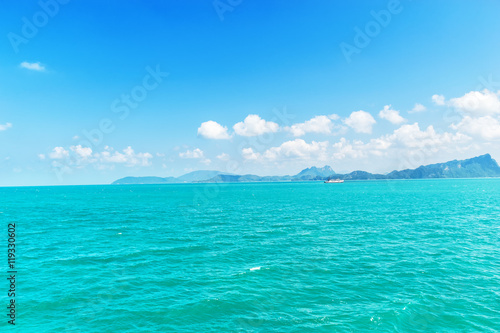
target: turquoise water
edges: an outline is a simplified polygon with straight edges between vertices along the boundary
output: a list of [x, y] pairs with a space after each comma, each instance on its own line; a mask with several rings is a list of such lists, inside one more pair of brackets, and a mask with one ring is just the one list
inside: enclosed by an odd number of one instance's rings
[[[500, 179], [347, 182], [343, 184], [297, 183], [208, 184], [0, 188], [0, 216], [7, 234], [7, 223], [15, 221], [17, 232], [17, 328], [8, 327], [5, 314], [0, 325], [5, 331], [32, 332], [435, 332], [499, 332], [500, 325]], [[1, 292], [2, 304], [7, 304], [6, 292]], [[3, 278], [3, 290], [9, 289]]]

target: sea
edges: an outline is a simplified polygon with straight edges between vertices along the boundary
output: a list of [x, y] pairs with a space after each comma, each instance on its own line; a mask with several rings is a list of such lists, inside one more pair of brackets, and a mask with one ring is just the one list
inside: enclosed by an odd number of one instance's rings
[[[432, 179], [427, 180], [353, 181], [340, 184], [325, 184], [321, 182], [66, 186], [0, 188], [0, 219], [3, 229], [0, 287], [1, 314], [0, 332], [360, 332], [500, 332], [500, 179]], [[15, 224], [15, 297], [8, 297], [10, 285], [7, 253], [9, 224]], [[15, 326], [8, 322], [10, 300], [15, 300]]]

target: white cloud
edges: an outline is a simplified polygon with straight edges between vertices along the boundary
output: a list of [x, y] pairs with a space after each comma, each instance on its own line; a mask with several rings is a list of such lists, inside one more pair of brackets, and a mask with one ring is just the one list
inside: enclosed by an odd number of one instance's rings
[[196, 159], [200, 160], [200, 162], [206, 165], [207, 165], [211, 164], [211, 160], [207, 158], [205, 158], [204, 152], [200, 149], [199, 148], [195, 148], [195, 149], [184, 152], [179, 153], [179, 157], [186, 159]]
[[228, 131], [227, 127], [221, 125], [214, 121], [206, 121], [208, 122], [203, 122], [199, 128], [198, 129], [198, 135], [200, 135], [205, 138], [210, 139], [229, 139], [232, 137], [228, 134], [227, 129]]
[[389, 149], [394, 148], [395, 144], [394, 140], [385, 135], [381, 137], [372, 139], [366, 143], [360, 140], [356, 140], [350, 141], [342, 137], [339, 142], [333, 144], [334, 151], [333, 156], [334, 158], [339, 160], [347, 158], [357, 159], [361, 158], [365, 158], [371, 156], [389, 156]]
[[412, 110], [409, 111], [409, 113], [417, 113], [421, 112], [426, 111], [427, 108], [423, 105], [419, 103], [416, 103]]
[[306, 161], [315, 160], [319, 160], [323, 161], [327, 159], [327, 149], [329, 144], [328, 141], [320, 142], [313, 141], [308, 143], [301, 139], [296, 139], [292, 141], [287, 141], [277, 147], [272, 147], [268, 149], [263, 153], [256, 152], [251, 148], [242, 148], [242, 155], [245, 160], [259, 160], [274, 161], [287, 159], [306, 160]]
[[432, 96], [432, 101], [437, 105], [441, 105], [439, 106], [445, 105], [445, 97], [442, 95], [438, 95], [436, 94]]
[[365, 150], [361, 141], [356, 140], [352, 143], [344, 138], [341, 138], [339, 142], [333, 144], [334, 151], [333, 155], [334, 159], [339, 160], [343, 159], [348, 157], [356, 159], [365, 156]]
[[252, 148], [243, 148], [242, 151], [242, 155], [244, 159], [249, 160], [256, 160], [260, 158], [262, 154], [254, 152]]
[[313, 133], [330, 134], [334, 126], [332, 120], [335, 120], [339, 118], [339, 115], [333, 114], [329, 116], [322, 115], [320, 116], [315, 116], [315, 117], [302, 123], [295, 124], [291, 126], [286, 128], [286, 130], [291, 132], [296, 137], [305, 135], [307, 133]]
[[236, 123], [233, 127], [235, 133], [241, 136], [256, 136], [261, 135], [267, 133], [273, 133], [279, 131], [279, 125], [276, 123], [262, 119], [257, 115], [253, 114], [246, 117], [243, 122]]
[[426, 155], [434, 154], [440, 151], [446, 151], [463, 147], [465, 143], [469, 142], [471, 138], [461, 133], [457, 133], [453, 134], [448, 132], [441, 133], [437, 133], [432, 126], [428, 126], [425, 130], [421, 130], [418, 123], [404, 125], [397, 129], [391, 134], [372, 139], [367, 143], [357, 140], [350, 141], [343, 138], [338, 142], [333, 145], [334, 150], [333, 157], [337, 159], [354, 158], [352, 159], [364, 158], [372, 156], [391, 156], [396, 157], [410, 154], [413, 152], [420, 152]]
[[421, 130], [418, 123], [404, 125], [393, 132], [394, 133], [385, 137], [389, 140], [399, 142], [409, 148], [414, 148], [439, 149], [448, 144], [457, 143], [463, 143], [469, 141], [470, 137], [460, 133], [453, 134], [448, 132], [441, 133], [437, 133], [432, 125], [427, 127], [425, 130]]
[[461, 97], [449, 99], [448, 105], [449, 105], [469, 114], [479, 116], [491, 115], [500, 113], [500, 100], [497, 94], [486, 89], [482, 91], [472, 91], [468, 93]]
[[7, 123], [5, 124], [0, 124], [0, 131], [4, 131], [12, 127], [12, 124], [11, 123]]
[[230, 157], [229, 155], [225, 153], [222, 153], [216, 157], [218, 159], [222, 161], [227, 161], [231, 158]]
[[114, 149], [106, 146], [104, 152], [94, 154], [93, 156], [99, 159], [99, 162], [104, 163], [108, 163], [123, 164], [128, 167], [143, 166], [150, 166], [151, 164], [152, 154], [148, 153], [135, 153], [133, 149], [129, 146], [123, 150], [123, 152], [114, 151]]
[[[149, 153], [137, 153], [129, 146], [121, 151], [123, 152], [116, 151], [111, 147], [105, 146], [103, 151], [99, 153], [93, 153], [92, 149], [88, 147], [83, 147], [80, 145], [72, 146], [67, 150], [62, 147], [55, 147], [49, 155], [49, 159], [56, 160], [52, 162], [54, 167], [62, 168], [70, 173], [71, 168], [82, 168], [86, 166], [91, 165], [98, 169], [112, 169], [117, 164], [122, 164], [127, 167], [144, 166], [150, 166], [152, 163], [153, 155]], [[44, 154], [38, 154], [39, 158], [42, 160], [46, 159]], [[57, 160], [66, 159], [63, 163], [57, 161]]]
[[285, 157], [288, 158], [307, 159], [316, 158], [322, 160], [326, 159], [326, 151], [328, 147], [328, 141], [320, 142], [313, 141], [309, 144], [301, 139], [297, 139], [285, 142], [278, 147], [273, 147], [269, 149], [264, 152], [263, 157], [270, 160], [274, 160]]
[[179, 153], [179, 157], [189, 159], [199, 159], [204, 158], [204, 153], [201, 149], [197, 148], [193, 149], [195, 150], [188, 150], [185, 152], [183, 152]]
[[457, 125], [453, 124], [450, 127], [453, 129], [488, 140], [495, 140], [500, 139], [500, 121], [490, 116], [486, 116], [477, 118], [473, 118], [469, 116], [465, 116]]
[[88, 147], [83, 147], [80, 145], [76, 146], [72, 146], [69, 148], [81, 157], [81, 158], [86, 159], [92, 156], [92, 149]]
[[448, 132], [438, 133], [432, 125], [422, 130], [417, 122], [413, 124], [407, 124], [403, 125], [389, 134], [384, 135], [377, 138], [370, 139], [367, 143], [357, 140], [351, 142], [343, 138], [338, 143], [334, 144], [337, 153], [342, 154], [342, 157], [363, 157], [371, 155], [387, 155], [386, 151], [390, 149], [397, 149], [401, 152], [412, 150], [421, 150], [438, 151], [457, 144], [464, 144], [472, 139], [463, 133], [452, 133]]
[[385, 105], [383, 111], [382, 109], [379, 113], [379, 117], [387, 120], [393, 124], [400, 124], [406, 121], [406, 119], [401, 116], [400, 117], [399, 111], [391, 109], [391, 105]]
[[24, 61], [20, 65], [21, 68], [24, 68], [29, 70], [40, 71], [45, 71], [45, 67], [39, 62], [32, 63]]
[[372, 117], [370, 113], [360, 110], [361, 111], [352, 112], [350, 116], [344, 120], [345, 124], [352, 128], [359, 133], [365, 133], [370, 134], [372, 131], [372, 127], [376, 122], [374, 118]]
[[62, 147], [55, 147], [51, 153], [49, 155], [50, 158], [53, 159], [63, 159], [68, 157], [69, 156], [69, 152]]

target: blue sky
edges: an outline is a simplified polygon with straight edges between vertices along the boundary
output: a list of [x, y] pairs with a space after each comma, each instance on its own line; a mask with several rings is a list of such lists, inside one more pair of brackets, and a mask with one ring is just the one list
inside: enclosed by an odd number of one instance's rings
[[96, 184], [107, 183], [124, 176], [177, 176], [192, 170], [211, 169], [237, 173], [272, 174], [295, 174], [305, 167], [331, 165], [338, 173], [358, 169], [380, 172], [490, 153], [500, 160], [500, 68], [499, 64], [500, 4], [496, 1], [309, 1], [181, 1], [43, 1], [3, 2], [0, 20], [0, 185]]

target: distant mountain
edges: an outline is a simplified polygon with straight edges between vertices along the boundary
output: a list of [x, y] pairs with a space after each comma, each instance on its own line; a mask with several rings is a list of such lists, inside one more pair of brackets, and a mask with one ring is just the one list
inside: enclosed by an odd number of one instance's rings
[[209, 182], [213, 183], [224, 182], [273, 182], [288, 181], [292, 180], [292, 176], [265, 176], [263, 177], [255, 175], [250, 174], [244, 175], [233, 175], [222, 174], [205, 181], [200, 182]]
[[219, 171], [205, 170], [200, 170], [198, 171], [194, 171], [181, 176], [177, 178], [178, 182], [194, 182], [207, 180], [221, 174], [229, 174], [227, 173], [223, 173]]
[[345, 180], [384, 179], [411, 179], [446, 178], [466, 178], [489, 177], [500, 177], [500, 168], [495, 160], [488, 153], [474, 158], [463, 160], [455, 160], [444, 163], [440, 163], [423, 166], [413, 169], [407, 169], [399, 171], [393, 171], [386, 175], [374, 174], [362, 171], [356, 171], [349, 174], [335, 176]]
[[455, 160], [444, 163], [441, 163], [424, 166], [412, 170], [408, 169], [400, 171], [394, 171], [386, 175], [388, 179], [405, 179], [428, 178], [464, 178], [487, 177], [500, 177], [500, 168], [496, 161], [492, 158], [490, 154], [487, 154], [464, 160]]
[[152, 177], [127, 177], [119, 179], [112, 183], [114, 185], [138, 184], [157, 184], [172, 183], [176, 182], [176, 178], [172, 177], [167, 177], [163, 178], [159, 177], [155, 177], [151, 176]]
[[388, 178], [384, 175], [378, 174], [374, 174], [364, 171], [355, 171], [348, 174], [342, 175], [336, 175], [335, 178], [337, 178], [347, 180], [365, 180], [382, 179], [386, 179]]
[[386, 175], [369, 173], [364, 171], [355, 171], [348, 174], [336, 174], [328, 165], [322, 168], [312, 167], [303, 170], [295, 176], [267, 176], [263, 177], [251, 174], [243, 175], [237, 175], [214, 171], [204, 170], [191, 172], [177, 178], [173, 177], [125, 177], [114, 182], [111, 184], [162, 184], [169, 183], [202, 182], [218, 183], [227, 182], [267, 182], [290, 181], [304, 181], [325, 180], [331, 178], [337, 178], [347, 180], [401, 179], [444, 178], [465, 178], [488, 177], [500, 177], [500, 168], [496, 161], [488, 154], [464, 160], [455, 160], [444, 163], [433, 164], [425, 166], [421, 166], [415, 169], [409, 169], [398, 171], [393, 171]]
[[167, 177], [163, 178], [159, 177], [127, 177], [119, 179], [111, 184], [117, 185], [134, 184], [156, 184], [193, 182], [204, 181], [212, 178], [223, 173], [218, 171], [204, 170], [190, 172], [177, 178], [173, 177]]
[[302, 171], [293, 177], [293, 180], [315, 180], [322, 179], [336, 174], [330, 166], [325, 166], [322, 168], [318, 168], [313, 166], [313, 167], [302, 170]]

